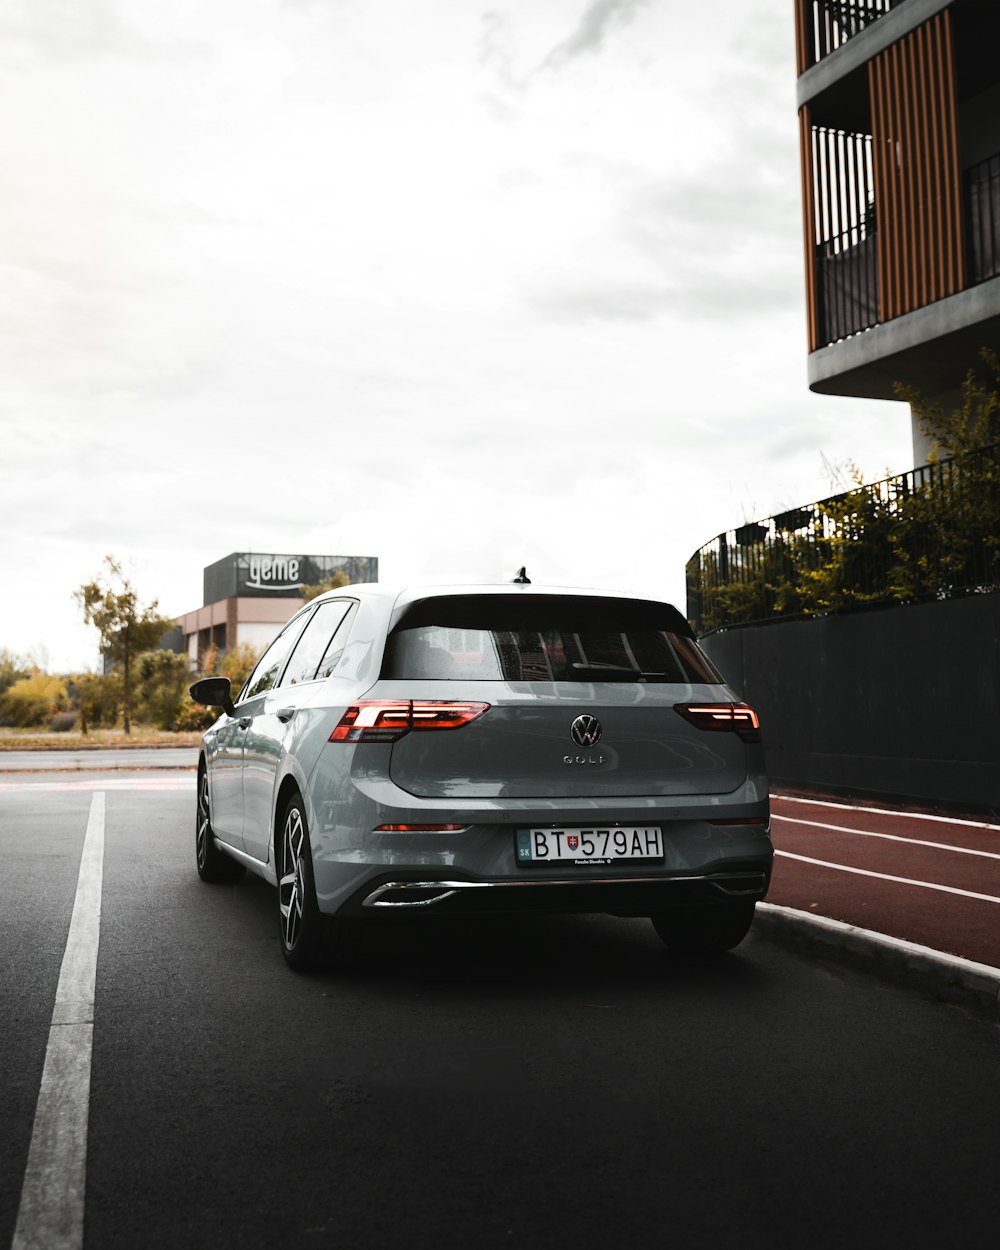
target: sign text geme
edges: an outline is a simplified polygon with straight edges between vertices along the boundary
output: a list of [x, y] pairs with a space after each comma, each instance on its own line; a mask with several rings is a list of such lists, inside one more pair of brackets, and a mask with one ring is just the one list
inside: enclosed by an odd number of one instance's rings
[[247, 583], [248, 588], [267, 590], [284, 590], [295, 589], [301, 584], [299, 579], [300, 561], [298, 557], [271, 555], [250, 555]]

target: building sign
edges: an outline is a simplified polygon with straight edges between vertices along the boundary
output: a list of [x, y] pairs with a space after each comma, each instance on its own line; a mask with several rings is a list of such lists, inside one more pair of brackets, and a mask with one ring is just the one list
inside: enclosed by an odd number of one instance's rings
[[267, 553], [233, 553], [204, 569], [204, 601], [206, 605], [231, 597], [299, 598], [301, 586], [318, 584], [342, 570], [350, 584], [378, 581], [378, 557], [327, 555], [298, 555]]
[[245, 584], [246, 590], [272, 592], [298, 589], [302, 584], [299, 580], [299, 574], [301, 561], [299, 557], [271, 555], [258, 555], [250, 554], [249, 559], [249, 572]]

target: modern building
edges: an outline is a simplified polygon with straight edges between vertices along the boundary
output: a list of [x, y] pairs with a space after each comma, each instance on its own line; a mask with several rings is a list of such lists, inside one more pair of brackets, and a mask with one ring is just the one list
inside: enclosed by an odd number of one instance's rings
[[[808, 328], [808, 380], [813, 392], [895, 400], [894, 382], [902, 382], [949, 410], [957, 405], [966, 370], [979, 364], [981, 347], [1000, 349], [1000, 6], [995, 0], [795, 0], [796, 38]], [[912, 413], [915, 464], [923, 464], [931, 447]]]
[[233, 553], [204, 569], [204, 606], [177, 618], [177, 640], [194, 665], [198, 664], [207, 649], [213, 645], [223, 652], [244, 642], [259, 650], [271, 642], [280, 628], [303, 603], [301, 588], [306, 585], [316, 585], [342, 571], [350, 584], [378, 581], [378, 557], [357, 556]]

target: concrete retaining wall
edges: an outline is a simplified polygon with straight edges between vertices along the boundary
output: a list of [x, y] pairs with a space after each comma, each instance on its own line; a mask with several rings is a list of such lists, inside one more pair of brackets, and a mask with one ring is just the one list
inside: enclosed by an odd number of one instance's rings
[[729, 683], [760, 712], [770, 777], [779, 783], [1000, 812], [1000, 593], [799, 621], [785, 621], [715, 632], [700, 641]]

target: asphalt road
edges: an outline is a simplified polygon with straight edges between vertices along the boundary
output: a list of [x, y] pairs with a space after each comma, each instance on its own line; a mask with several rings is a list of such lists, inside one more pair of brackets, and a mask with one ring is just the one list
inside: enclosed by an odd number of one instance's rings
[[0, 1246], [12, 1239], [89, 811], [95, 794], [105, 794], [106, 816], [86, 1170], [85, 1247], [265, 1246], [660, 1247], [995, 1246], [999, 1212], [996, 1147], [1000, 1108], [1000, 1028], [987, 1020], [866, 976], [810, 961], [752, 936], [729, 957], [688, 965], [668, 955], [646, 922], [596, 918], [465, 923], [434, 919], [370, 931], [352, 975], [295, 976], [278, 954], [273, 891], [255, 879], [234, 887], [208, 887], [193, 867], [194, 777], [135, 774], [31, 779], [0, 793], [0, 920], [5, 1081], [0, 1086]]

